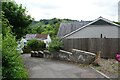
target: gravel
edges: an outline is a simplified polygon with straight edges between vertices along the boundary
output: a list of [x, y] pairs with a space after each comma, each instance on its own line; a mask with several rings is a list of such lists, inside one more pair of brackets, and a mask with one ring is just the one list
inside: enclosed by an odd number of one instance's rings
[[118, 76], [118, 61], [117, 61], [114, 59], [100, 59], [100, 66], [91, 66], [93, 67], [99, 71], [105, 74], [111, 78], [117, 78]]

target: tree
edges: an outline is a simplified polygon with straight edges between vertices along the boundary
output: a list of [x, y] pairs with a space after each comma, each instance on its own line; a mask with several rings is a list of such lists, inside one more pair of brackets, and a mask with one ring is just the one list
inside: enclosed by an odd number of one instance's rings
[[22, 5], [19, 5], [17, 4], [13, 1], [9, 1], [7, 2], [2, 2], [2, 11], [4, 12], [5, 18], [7, 18], [10, 24], [13, 26], [12, 31], [17, 37], [17, 38], [21, 38], [22, 36], [26, 34], [26, 30], [28, 26], [32, 21], [33, 20], [30, 15], [27, 15], [27, 13], [26, 8], [23, 8]]
[[38, 26], [36, 30], [38, 34], [41, 34], [44, 30], [45, 29], [41, 26], [39, 26], [39, 28]]
[[42, 41], [35, 39], [33, 39], [27, 42], [27, 48], [31, 50], [44, 50], [46, 46], [46, 44]]
[[20, 55], [17, 51], [17, 45], [16, 38], [12, 35], [11, 31], [11, 27], [13, 26], [10, 25], [8, 20], [3, 17], [5, 17], [2, 13], [2, 33], [4, 33], [0, 36], [2, 36], [2, 77], [5, 78], [28, 78], [28, 74], [24, 67], [25, 67], [22, 61], [22, 59]]
[[57, 35], [59, 29], [60, 23], [61, 22], [59, 22], [55, 24], [55, 35]]
[[55, 34], [54, 28], [49, 24], [45, 27], [44, 28], [44, 32], [43, 30], [42, 34], [50, 34], [51, 37], [52, 35], [52, 38]]
[[119, 25], [120, 25], [120, 22], [113, 22], [115, 23]]
[[49, 43], [49, 45], [48, 50], [52, 52], [59, 51], [61, 49], [62, 45], [62, 43], [58, 37], [54, 37], [56, 38], [53, 38], [51, 43]]

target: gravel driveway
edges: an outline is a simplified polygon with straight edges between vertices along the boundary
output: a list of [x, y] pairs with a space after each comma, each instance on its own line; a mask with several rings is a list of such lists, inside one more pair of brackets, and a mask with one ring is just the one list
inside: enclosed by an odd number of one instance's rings
[[82, 66], [82, 68], [77, 65], [73, 64], [60, 61], [50, 60], [49, 59], [37, 58], [30, 57], [30, 54], [23, 54], [22, 56], [25, 62], [25, 65], [29, 72], [29, 77], [32, 78], [104, 78], [104, 77], [92, 69], [88, 67], [83, 68]]

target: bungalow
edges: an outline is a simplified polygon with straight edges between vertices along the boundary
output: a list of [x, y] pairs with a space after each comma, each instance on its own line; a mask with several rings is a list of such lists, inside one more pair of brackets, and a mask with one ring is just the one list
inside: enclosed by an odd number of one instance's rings
[[27, 41], [32, 39], [36, 39], [39, 40], [44, 41], [45, 44], [46, 42], [46, 47], [48, 47], [48, 45], [51, 41], [51, 39], [49, 35], [50, 34], [26, 34], [26, 38], [25, 38]]
[[120, 25], [116, 24], [113, 22], [109, 20], [102, 17], [100, 17], [92, 21], [85, 21], [77, 22], [65, 23], [61, 23], [60, 26], [57, 36], [62, 39], [77, 38], [120, 38]]

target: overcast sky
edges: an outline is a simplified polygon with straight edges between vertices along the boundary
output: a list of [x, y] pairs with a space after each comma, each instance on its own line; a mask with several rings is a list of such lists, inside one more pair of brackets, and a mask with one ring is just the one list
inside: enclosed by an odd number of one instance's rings
[[65, 18], [77, 20], [93, 20], [99, 17], [100, 16], [101, 16], [110, 20], [114, 21], [118, 21], [118, 1], [120, 0], [14, 0], [17, 2], [15, 3], [21, 4], [25, 7], [27, 8], [28, 14], [30, 14], [35, 20], [46, 19], [58, 18], [62, 19]]

